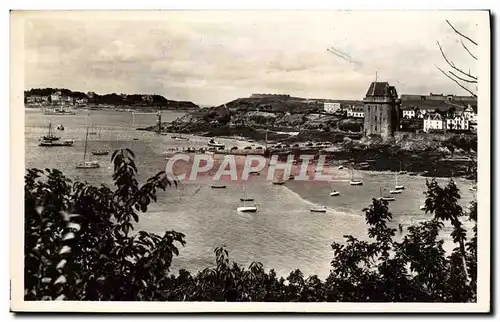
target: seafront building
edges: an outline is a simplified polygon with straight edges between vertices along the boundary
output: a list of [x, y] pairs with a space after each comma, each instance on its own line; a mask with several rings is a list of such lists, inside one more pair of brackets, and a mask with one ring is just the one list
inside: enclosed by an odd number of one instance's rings
[[401, 115], [400, 104], [401, 102], [394, 86], [390, 86], [387, 82], [372, 82], [363, 100], [364, 106], [364, 127], [363, 131], [365, 136], [374, 135], [379, 135], [385, 138], [395, 135], [394, 132], [400, 128], [400, 121]]

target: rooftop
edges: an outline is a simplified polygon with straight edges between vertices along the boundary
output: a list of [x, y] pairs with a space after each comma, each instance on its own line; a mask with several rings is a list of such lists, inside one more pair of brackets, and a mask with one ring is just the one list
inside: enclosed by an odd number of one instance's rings
[[390, 96], [390, 93], [389, 86], [388, 82], [372, 82], [366, 94], [366, 97], [373, 96]]

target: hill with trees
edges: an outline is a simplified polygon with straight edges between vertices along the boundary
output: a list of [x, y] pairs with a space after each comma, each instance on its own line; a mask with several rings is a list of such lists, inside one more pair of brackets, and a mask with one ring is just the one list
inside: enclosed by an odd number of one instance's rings
[[199, 106], [189, 101], [180, 101], [170, 100], [161, 95], [137, 94], [121, 94], [113, 93], [109, 94], [85, 93], [62, 88], [34, 88], [24, 92], [25, 99], [30, 96], [49, 96], [59, 91], [63, 97], [69, 97], [75, 99], [87, 99], [89, 105], [99, 106], [100, 105], [122, 106], [137, 107], [156, 107], [162, 109], [199, 109]]

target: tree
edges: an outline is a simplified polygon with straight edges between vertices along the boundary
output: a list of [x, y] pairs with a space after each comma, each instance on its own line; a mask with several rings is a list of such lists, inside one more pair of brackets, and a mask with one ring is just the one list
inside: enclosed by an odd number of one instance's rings
[[[138, 222], [140, 214], [146, 211], [151, 200], [156, 201], [156, 189], [164, 189], [172, 183], [166, 177], [164, 172], [159, 173], [140, 187], [135, 177], [137, 171], [133, 158], [133, 152], [127, 149], [113, 152], [112, 159], [114, 166], [113, 180], [116, 187], [114, 191], [105, 186], [96, 187], [80, 182], [71, 183], [60, 171], [47, 169], [43, 171], [36, 169], [29, 169], [25, 179], [25, 300], [51, 300], [56, 299], [79, 300], [137, 300], [154, 298], [157, 286], [156, 279], [168, 271], [174, 255], [179, 255], [176, 244], [185, 245], [184, 235], [174, 231], [168, 231], [161, 236], [143, 231], [133, 234], [133, 221]], [[39, 180], [45, 172], [46, 181]]]
[[[477, 75], [473, 75], [470, 70], [466, 71], [463, 67], [459, 67], [454, 64], [453, 61], [448, 58], [443, 49], [441, 44], [437, 40], [437, 44], [442, 55], [444, 59], [448, 66], [448, 70], [446, 71], [440, 67], [436, 66], [437, 69], [448, 78], [454, 82], [460, 87], [469, 93], [474, 97], [477, 97], [477, 82], [478, 78]], [[472, 59], [477, 61], [477, 57], [473, 53], [473, 52], [477, 46], [477, 42], [465, 35], [452, 25], [450, 21], [446, 20], [447, 23], [451, 28], [455, 34], [459, 37], [461, 45], [468, 54]], [[474, 48], [471, 52], [470, 48]], [[471, 85], [473, 88], [471, 89]]]

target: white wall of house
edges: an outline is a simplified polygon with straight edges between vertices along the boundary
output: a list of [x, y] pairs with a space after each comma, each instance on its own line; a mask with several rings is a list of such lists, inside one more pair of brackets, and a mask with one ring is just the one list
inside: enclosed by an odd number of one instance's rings
[[425, 117], [423, 130], [424, 132], [428, 132], [430, 130], [440, 130], [444, 129], [445, 123], [440, 116], [434, 114], [430, 114]]
[[416, 111], [414, 109], [410, 109], [408, 110], [403, 110], [403, 118], [414, 118], [416, 115]]
[[469, 130], [469, 120], [462, 116], [456, 116], [452, 118], [447, 118], [446, 123], [448, 129], [463, 130]]
[[347, 111], [347, 116], [350, 117], [364, 118], [364, 111], [350, 110]]
[[324, 104], [324, 111], [327, 113], [333, 113], [341, 109], [340, 103], [336, 103], [326, 102]]

